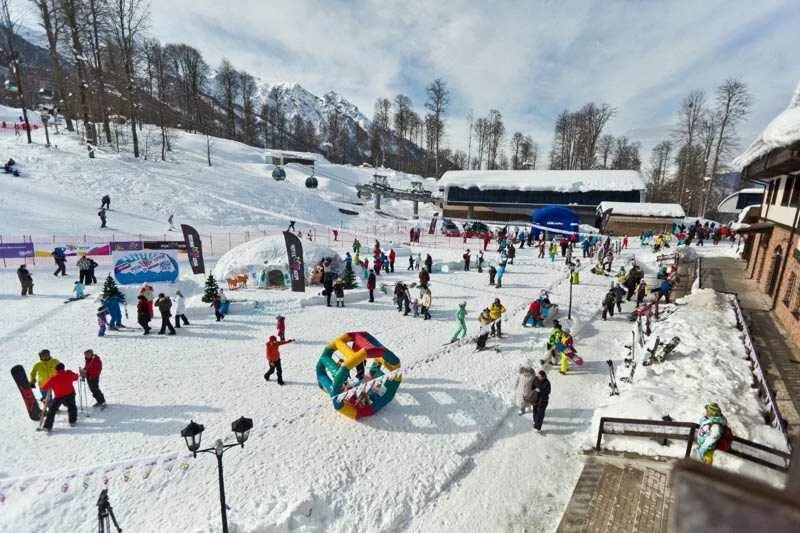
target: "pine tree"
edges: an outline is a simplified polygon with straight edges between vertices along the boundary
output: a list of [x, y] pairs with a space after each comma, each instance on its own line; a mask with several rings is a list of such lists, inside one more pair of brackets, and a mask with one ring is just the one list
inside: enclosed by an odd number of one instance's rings
[[215, 297], [219, 294], [219, 286], [211, 273], [206, 280], [204, 294], [201, 300], [206, 303], [211, 303]]
[[113, 277], [109, 274], [105, 280], [102, 293], [103, 299], [109, 298], [113, 296], [117, 296], [124, 300], [124, 296], [118, 287]]
[[342, 277], [344, 289], [353, 289], [357, 287], [356, 278], [352, 266], [348, 265], [345, 270], [344, 276]]

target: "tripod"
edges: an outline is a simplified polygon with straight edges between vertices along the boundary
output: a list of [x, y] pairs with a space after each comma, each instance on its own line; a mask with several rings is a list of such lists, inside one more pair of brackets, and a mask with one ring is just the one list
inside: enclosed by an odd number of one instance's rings
[[107, 489], [103, 489], [101, 492], [97, 502], [98, 514], [99, 533], [112, 533], [111, 522], [112, 522], [118, 533], [123, 532], [117, 521], [112, 508], [108, 500]]
[[80, 379], [79, 390], [78, 388], [79, 400], [79, 409], [82, 414], [87, 417], [89, 416], [88, 408], [88, 404], [87, 400], [88, 396], [86, 389], [86, 378], [82, 376]]

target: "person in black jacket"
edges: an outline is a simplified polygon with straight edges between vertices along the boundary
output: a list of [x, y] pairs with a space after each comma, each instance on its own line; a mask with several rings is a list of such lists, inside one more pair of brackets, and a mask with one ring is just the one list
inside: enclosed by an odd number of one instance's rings
[[613, 287], [606, 293], [602, 303], [602, 319], [606, 321], [609, 314], [612, 318], [614, 315], [614, 307], [616, 300], [616, 292]]
[[432, 258], [430, 254], [427, 254], [424, 263], [425, 267], [429, 274], [432, 273], [432, 262], [433, 264]]
[[60, 275], [67, 276], [65, 267], [66, 263], [66, 256], [63, 248], [55, 248], [51, 255], [52, 255], [57, 266], [57, 270], [53, 273], [56, 276]]
[[537, 431], [541, 431], [542, 424], [545, 416], [545, 412], [549, 401], [549, 397], [551, 390], [551, 386], [544, 371], [541, 370], [537, 372], [532, 384], [533, 392], [532, 398], [533, 398], [532, 406], [534, 427]]
[[169, 335], [176, 335], [176, 330], [170, 322], [172, 302], [170, 298], [163, 293], [160, 293], [155, 303], [158, 308], [161, 315], [161, 326], [159, 334], [165, 334], [165, 330], [169, 328]]
[[326, 297], [326, 306], [331, 307], [331, 298], [333, 294], [333, 289], [334, 281], [337, 277], [336, 273], [330, 271], [326, 271], [323, 276], [323, 281], [324, 293]]
[[19, 281], [21, 285], [21, 296], [32, 295], [33, 285], [33, 281], [31, 273], [28, 270], [25, 263], [18, 268], [17, 273]]

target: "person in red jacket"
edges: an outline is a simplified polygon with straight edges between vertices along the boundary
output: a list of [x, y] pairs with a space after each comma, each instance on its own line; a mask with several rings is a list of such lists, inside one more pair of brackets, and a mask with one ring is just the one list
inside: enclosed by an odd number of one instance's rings
[[47, 381], [42, 387], [42, 391], [52, 391], [53, 398], [49, 403], [44, 425], [44, 429], [49, 433], [52, 429], [53, 423], [55, 415], [61, 405], [66, 405], [68, 412], [68, 418], [70, 426], [74, 426], [77, 420], [77, 408], [75, 400], [75, 392], [73, 384], [80, 377], [75, 373], [69, 370], [65, 370], [63, 363], [59, 363], [56, 367], [56, 373], [51, 377]]
[[367, 288], [369, 292], [369, 302], [374, 302], [374, 291], [376, 287], [376, 274], [374, 269], [369, 271], [367, 282]]
[[391, 273], [394, 273], [394, 268], [396, 257], [396, 253], [392, 247], [388, 255], [390, 270]]
[[106, 402], [103, 394], [99, 387], [99, 380], [102, 369], [102, 359], [90, 349], [84, 351], [85, 361], [85, 366], [79, 369], [80, 374], [82, 379], [86, 379], [89, 388], [96, 402], [93, 407], [105, 408]]
[[523, 327], [528, 327], [527, 324], [529, 320], [532, 320], [534, 326], [532, 327], [543, 326], [541, 314], [541, 303], [539, 298], [531, 303], [524, 319], [522, 323]]
[[273, 372], [277, 371], [277, 381], [280, 386], [284, 385], [284, 382], [282, 378], [282, 371], [279, 347], [289, 343], [294, 342], [294, 339], [284, 340], [279, 340], [274, 336], [270, 336], [266, 346], [266, 356], [269, 367], [269, 370], [264, 375], [264, 380], [269, 381]]

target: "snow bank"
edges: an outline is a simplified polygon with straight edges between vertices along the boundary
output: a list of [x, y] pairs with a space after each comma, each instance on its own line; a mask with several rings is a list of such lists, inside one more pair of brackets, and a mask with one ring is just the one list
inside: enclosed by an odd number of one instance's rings
[[449, 186], [467, 188], [477, 188], [481, 190], [495, 190], [499, 189], [512, 190], [572, 192], [601, 191], [617, 191], [644, 190], [645, 186], [638, 171], [623, 170], [505, 170], [477, 171], [446, 171], [439, 183], [441, 189]]
[[[288, 260], [285, 242], [283, 236], [274, 235], [253, 240], [233, 248], [222, 256], [215, 266], [213, 273], [216, 279], [221, 280], [237, 275], [261, 272], [265, 268], [269, 270], [276, 269], [284, 272], [288, 271]], [[323, 258], [330, 258], [332, 269], [339, 272], [343, 271], [343, 263], [337, 251], [326, 246], [318, 245], [312, 242], [303, 241], [303, 253], [307, 276]]]
[[644, 202], [640, 203], [630, 202], [620, 202], [604, 201], [599, 204], [598, 210], [604, 211], [608, 209], [612, 209], [612, 215], [635, 216], [661, 217], [668, 218], [685, 218], [685, 213], [680, 204], [670, 203], [650, 203]]
[[787, 146], [800, 140], [800, 84], [799, 82], [788, 107], [770, 122], [760, 136], [755, 139], [748, 148], [733, 161], [733, 165], [741, 169], [775, 149]]

